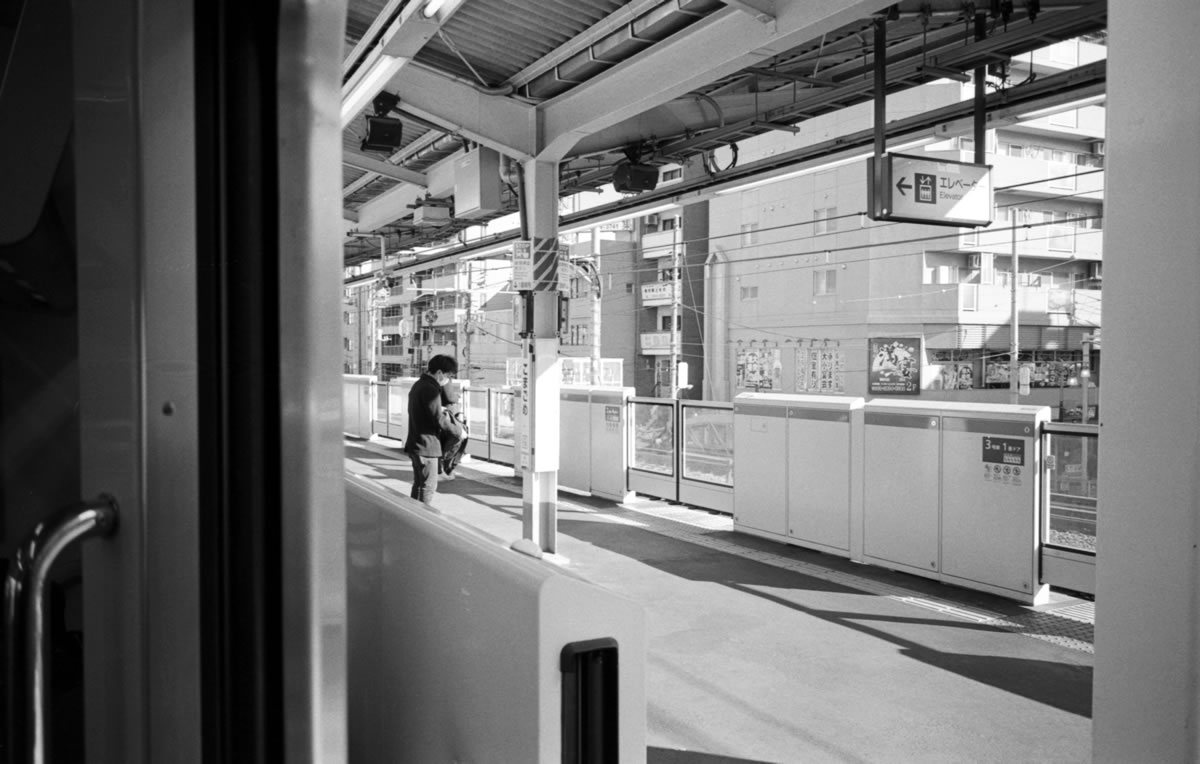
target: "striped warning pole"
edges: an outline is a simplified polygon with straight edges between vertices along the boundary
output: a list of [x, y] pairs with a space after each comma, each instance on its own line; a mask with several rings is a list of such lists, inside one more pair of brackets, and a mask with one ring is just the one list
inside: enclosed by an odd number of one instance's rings
[[533, 285], [533, 291], [554, 291], [558, 289], [559, 245], [557, 237], [533, 239], [533, 255], [532, 259]]

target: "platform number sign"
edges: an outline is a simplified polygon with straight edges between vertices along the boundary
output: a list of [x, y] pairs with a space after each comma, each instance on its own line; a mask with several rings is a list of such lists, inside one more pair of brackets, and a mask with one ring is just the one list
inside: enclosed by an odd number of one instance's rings
[[988, 483], [1016, 487], [1023, 486], [1023, 474], [1025, 467], [1025, 441], [1021, 439], [984, 436], [982, 442], [983, 480]]
[[982, 441], [983, 450], [982, 455], [983, 462], [988, 463], [1017, 466], [1024, 466], [1025, 441], [1021, 439], [1002, 438], [991, 436], [983, 436]]

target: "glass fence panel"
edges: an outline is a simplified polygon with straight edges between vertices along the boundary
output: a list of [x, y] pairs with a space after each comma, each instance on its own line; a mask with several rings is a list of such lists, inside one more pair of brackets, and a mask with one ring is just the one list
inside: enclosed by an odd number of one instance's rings
[[652, 403], [635, 401], [631, 403], [633, 411], [632, 419], [634, 426], [634, 440], [631, 464], [633, 468], [666, 475], [674, 475], [675, 439], [675, 405], [673, 401], [662, 403]]
[[491, 439], [493, 443], [510, 446], [514, 446], [514, 405], [515, 397], [513, 392], [495, 391], [495, 405], [492, 418]]
[[387, 422], [389, 403], [389, 387], [387, 383], [375, 382], [373, 386], [376, 402], [376, 409], [375, 421], [382, 422]]
[[1047, 435], [1048, 525], [1047, 543], [1095, 553], [1096, 547], [1098, 437], [1092, 434], [1076, 433], [1052, 433]]
[[488, 401], [489, 391], [485, 389], [467, 389], [465, 393], [465, 410], [470, 437], [479, 440], [486, 440], [488, 436]]
[[397, 425], [403, 425], [407, 414], [407, 398], [413, 384], [413, 380], [392, 380], [387, 385], [389, 403], [388, 404], [387, 417], [384, 421]]
[[682, 412], [683, 435], [682, 477], [729, 486], [733, 485], [733, 409], [692, 406], [683, 403]]

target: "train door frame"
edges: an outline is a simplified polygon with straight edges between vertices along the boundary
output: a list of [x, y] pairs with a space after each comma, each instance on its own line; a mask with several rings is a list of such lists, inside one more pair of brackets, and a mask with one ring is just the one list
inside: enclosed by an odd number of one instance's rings
[[80, 353], [82, 493], [116, 495], [121, 509], [121, 530], [111, 542], [84, 548], [85, 713], [87, 757], [95, 761], [230, 760], [344, 761], [345, 757], [345, 587], [339, 349], [340, 233], [339, 101], [344, 4], [290, 1], [246, 6], [230, 2], [109, 0], [73, 5]]

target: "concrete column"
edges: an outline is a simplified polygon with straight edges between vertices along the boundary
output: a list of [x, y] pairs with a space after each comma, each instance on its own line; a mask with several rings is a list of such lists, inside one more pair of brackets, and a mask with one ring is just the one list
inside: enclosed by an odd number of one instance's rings
[[1200, 195], [1200, 102], [1195, 93], [1200, 75], [1200, 5], [1193, 0], [1162, 0], [1154, 3], [1113, 2], [1109, 6], [1109, 34], [1103, 353], [1104, 398], [1100, 469], [1093, 757], [1096, 762], [1188, 762], [1200, 759], [1197, 743], [1198, 637], [1198, 513], [1200, 509], [1200, 418], [1196, 382], [1200, 377], [1200, 215], [1195, 214]]
[[536, 542], [544, 552], [556, 552], [557, 494], [557, 474], [559, 466], [559, 394], [561, 379], [558, 364], [559, 336], [557, 276], [558, 162], [531, 160], [524, 165], [524, 203], [529, 235], [533, 242], [535, 288], [522, 296], [526, 321], [523, 343], [524, 376], [520, 406], [524, 424], [519, 457], [523, 471], [523, 537]]

